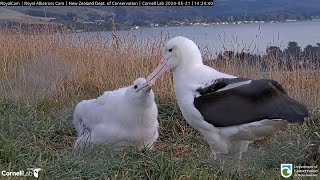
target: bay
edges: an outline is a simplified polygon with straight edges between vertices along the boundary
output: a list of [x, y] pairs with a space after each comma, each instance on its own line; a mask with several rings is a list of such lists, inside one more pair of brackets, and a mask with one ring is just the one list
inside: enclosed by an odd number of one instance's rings
[[[191, 39], [199, 46], [207, 49], [214, 54], [228, 50], [239, 52], [247, 52], [259, 54], [263, 54], [268, 46], [276, 46], [281, 48], [282, 50], [286, 48], [289, 41], [293, 41], [297, 42], [299, 46], [303, 48], [309, 44], [314, 46], [318, 43], [320, 43], [320, 20], [313, 20], [311, 21], [288, 22], [284, 23], [264, 23], [242, 24], [213, 25], [197, 26], [162, 27], [130, 30], [128, 31], [117, 31], [117, 34], [121, 36], [132, 37], [134, 36], [146, 40], [158, 39], [164, 36], [171, 38], [177, 36], [184, 36]], [[107, 37], [111, 36], [111, 32], [102, 32]]]

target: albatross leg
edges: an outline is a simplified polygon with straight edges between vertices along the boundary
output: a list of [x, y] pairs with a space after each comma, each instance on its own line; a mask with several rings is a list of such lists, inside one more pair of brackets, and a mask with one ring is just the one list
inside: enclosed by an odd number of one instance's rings
[[234, 158], [238, 158], [238, 169], [241, 169], [242, 163], [243, 162], [242, 159], [242, 153], [247, 151], [249, 143], [251, 143], [251, 141], [235, 141], [237, 142], [233, 142], [234, 149], [236, 153], [235, 154], [237, 157]]
[[208, 138], [205, 139], [207, 140], [210, 147], [211, 153], [210, 158], [215, 161], [219, 160], [219, 157], [220, 153], [228, 153], [228, 142], [216, 134], [213, 135]]
[[240, 170], [241, 169], [243, 160], [242, 159], [242, 152], [239, 152], [238, 157], [238, 169]]
[[219, 152], [218, 153], [217, 149], [215, 149], [216, 144], [212, 143], [209, 143], [209, 146], [211, 151], [210, 158], [215, 161], [219, 159], [218, 158]]
[[238, 161], [239, 162], [241, 162], [242, 158], [242, 152], [239, 152]]

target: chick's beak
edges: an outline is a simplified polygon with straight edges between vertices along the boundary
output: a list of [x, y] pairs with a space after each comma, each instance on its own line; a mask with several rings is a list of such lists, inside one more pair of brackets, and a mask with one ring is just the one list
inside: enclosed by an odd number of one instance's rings
[[145, 92], [150, 92], [151, 88], [152, 87], [148, 85], [144, 87], [143, 90]]

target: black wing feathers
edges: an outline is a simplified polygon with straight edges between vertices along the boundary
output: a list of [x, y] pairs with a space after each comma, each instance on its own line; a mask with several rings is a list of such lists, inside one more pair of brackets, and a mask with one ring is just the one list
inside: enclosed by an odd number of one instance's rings
[[245, 84], [234, 88], [216, 92], [218, 90], [230, 84], [248, 80], [249, 79], [237, 78], [232, 79], [220, 79], [216, 81], [217, 85], [213, 84], [205, 88], [205, 90], [201, 89], [196, 90], [202, 95], [194, 99], [194, 105], [202, 115], [206, 121], [217, 127], [224, 127], [254, 122], [263, 119], [284, 119], [292, 123], [303, 123], [304, 118], [308, 116], [308, 112], [305, 106], [287, 96], [283, 87], [277, 82], [273, 80], [252, 80], [249, 84]]

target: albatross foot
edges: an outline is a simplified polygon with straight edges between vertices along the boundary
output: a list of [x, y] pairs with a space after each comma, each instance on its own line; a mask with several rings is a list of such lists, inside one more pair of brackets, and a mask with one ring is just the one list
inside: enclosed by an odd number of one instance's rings
[[217, 159], [218, 161], [218, 157], [219, 153], [213, 152], [212, 152], [210, 156], [212, 160], [216, 161]]
[[238, 158], [238, 170], [241, 170], [243, 161], [242, 158], [242, 152], [240, 152]]

